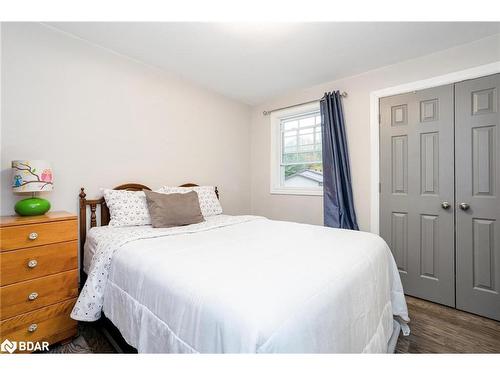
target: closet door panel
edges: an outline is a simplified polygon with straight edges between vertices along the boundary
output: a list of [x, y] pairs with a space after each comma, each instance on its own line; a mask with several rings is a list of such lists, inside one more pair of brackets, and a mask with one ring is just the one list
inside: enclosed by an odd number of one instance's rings
[[451, 306], [455, 306], [454, 253], [454, 217], [453, 100], [453, 85], [446, 86], [380, 99], [381, 122], [380, 127], [380, 227], [381, 235], [388, 243], [395, 257], [403, 284], [405, 293]]
[[457, 308], [495, 319], [500, 320], [500, 158], [500, 142], [499, 105], [500, 74], [466, 81], [455, 84], [456, 137], [456, 184], [457, 212], [456, 216]]

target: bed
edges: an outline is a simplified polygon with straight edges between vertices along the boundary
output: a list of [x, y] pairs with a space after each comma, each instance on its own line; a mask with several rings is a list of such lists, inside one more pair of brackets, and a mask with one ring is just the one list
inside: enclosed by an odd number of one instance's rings
[[[80, 194], [80, 228], [82, 279], [86, 281], [72, 315], [74, 319], [85, 321], [108, 320], [121, 339], [140, 353], [366, 353], [393, 352], [401, 327], [407, 334], [409, 318], [399, 275], [390, 250], [380, 237], [369, 233], [350, 231], [296, 223], [269, 220], [263, 217], [219, 215], [209, 218], [203, 223], [171, 228], [115, 228], [106, 226], [110, 218], [104, 199], [87, 200], [83, 188]], [[114, 189], [141, 190], [150, 188], [137, 184], [125, 184]], [[90, 208], [90, 219], [87, 223], [87, 208]], [[100, 213], [100, 227], [96, 215]], [[91, 228], [87, 233], [88, 222]]]

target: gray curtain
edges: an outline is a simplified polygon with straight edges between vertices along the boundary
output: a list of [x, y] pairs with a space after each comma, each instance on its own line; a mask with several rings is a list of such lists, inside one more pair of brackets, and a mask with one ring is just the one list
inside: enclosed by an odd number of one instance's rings
[[321, 107], [322, 129], [322, 143], [324, 203], [324, 225], [330, 227], [359, 230], [355, 213], [351, 182], [350, 168], [341, 98], [339, 91], [330, 93], [326, 93], [320, 102]]

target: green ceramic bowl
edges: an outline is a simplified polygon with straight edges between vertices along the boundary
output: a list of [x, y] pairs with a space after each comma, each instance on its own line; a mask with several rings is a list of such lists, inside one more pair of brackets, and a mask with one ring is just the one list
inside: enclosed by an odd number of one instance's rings
[[50, 207], [50, 203], [48, 200], [41, 198], [28, 198], [17, 202], [15, 206], [15, 212], [22, 216], [29, 216], [42, 215], [49, 211]]

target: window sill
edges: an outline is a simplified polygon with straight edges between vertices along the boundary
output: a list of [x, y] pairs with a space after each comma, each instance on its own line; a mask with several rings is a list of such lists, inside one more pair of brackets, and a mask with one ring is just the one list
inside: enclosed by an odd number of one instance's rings
[[270, 194], [275, 195], [294, 195], [313, 196], [323, 196], [323, 190], [309, 189], [302, 189], [282, 188], [271, 188]]

